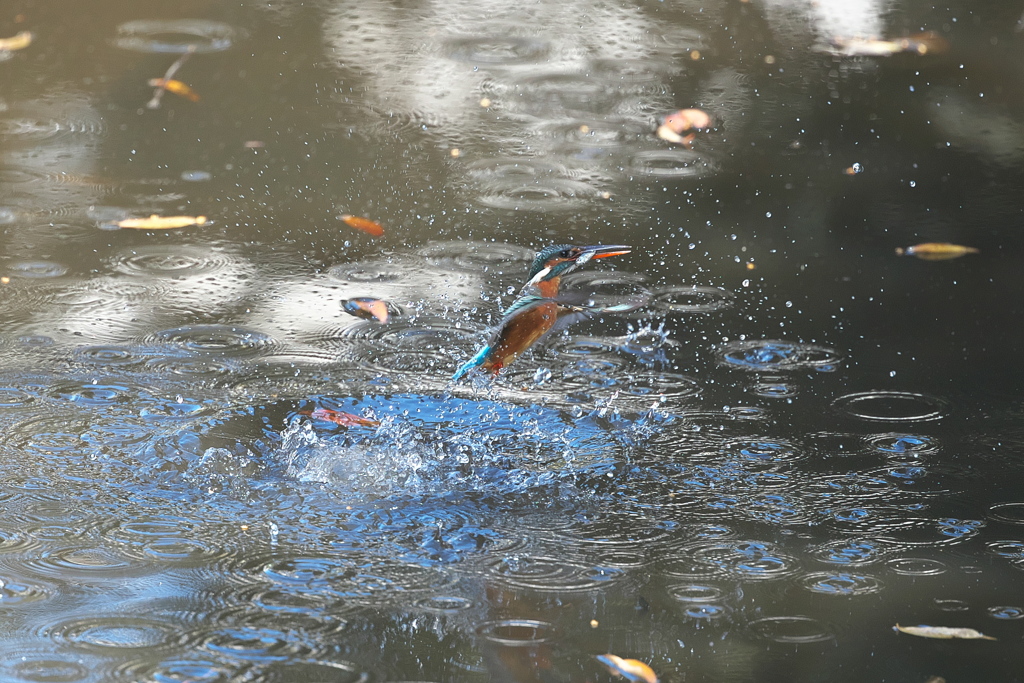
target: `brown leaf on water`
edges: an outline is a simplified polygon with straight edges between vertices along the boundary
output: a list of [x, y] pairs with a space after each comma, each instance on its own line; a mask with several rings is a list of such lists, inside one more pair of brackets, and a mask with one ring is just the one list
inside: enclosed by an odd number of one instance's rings
[[34, 37], [32, 33], [28, 31], [23, 31], [10, 38], [0, 38], [0, 51], [12, 51], [24, 49], [30, 45]]
[[942, 639], [973, 639], [996, 640], [996, 638], [985, 635], [973, 629], [967, 628], [943, 627], [921, 625], [905, 627], [895, 624], [894, 630], [911, 635], [927, 638]]
[[191, 87], [179, 80], [158, 78], [149, 80], [150, 87], [160, 88], [180, 96], [193, 102], [198, 102], [201, 98]]
[[115, 223], [118, 227], [128, 229], [146, 229], [153, 230], [174, 229], [187, 227], [204, 225], [207, 221], [206, 216], [159, 216], [154, 214], [147, 218], [133, 218], [120, 220]]
[[342, 301], [342, 309], [355, 316], [367, 319], [377, 319], [382, 325], [388, 322], [390, 313], [389, 308], [386, 302], [382, 300], [365, 297], [358, 297]]
[[658, 683], [658, 677], [649, 665], [638, 660], [632, 659], [624, 659], [612, 654], [606, 654], [595, 657], [613, 674], [618, 677], [625, 678], [632, 683]]
[[379, 421], [363, 417], [346, 412], [323, 408], [318, 408], [311, 411], [303, 411], [298, 414], [309, 415], [314, 419], [328, 421], [343, 426], [364, 426], [375, 427], [380, 425]]
[[914, 256], [923, 260], [946, 260], [960, 257], [967, 254], [980, 253], [977, 248], [948, 243], [924, 243], [905, 248], [896, 248], [897, 255], [907, 255]]
[[370, 219], [352, 215], [346, 214], [339, 216], [341, 220], [351, 227], [364, 232], [374, 237], [379, 237], [384, 235], [384, 229], [380, 224]]

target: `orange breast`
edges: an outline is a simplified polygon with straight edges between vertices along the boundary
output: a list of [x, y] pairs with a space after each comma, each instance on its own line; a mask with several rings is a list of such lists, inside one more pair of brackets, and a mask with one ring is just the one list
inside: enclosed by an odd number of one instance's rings
[[525, 310], [506, 323], [499, 333], [488, 360], [484, 364], [485, 368], [495, 372], [511, 362], [521, 353], [532, 345], [555, 324], [558, 314], [558, 307], [555, 302], [540, 304]]

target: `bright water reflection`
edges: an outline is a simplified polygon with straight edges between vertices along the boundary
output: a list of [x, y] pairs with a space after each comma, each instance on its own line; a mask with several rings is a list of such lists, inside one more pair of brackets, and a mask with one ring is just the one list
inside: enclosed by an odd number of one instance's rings
[[[1021, 132], [1019, 7], [894, 2], [552, 3], [428, 2], [410, 6], [342, 0], [272, 3], [22, 3], [0, 15], [0, 38], [31, 29], [33, 44], [0, 57], [0, 449], [6, 466], [0, 481], [0, 679], [15, 681], [610, 681], [592, 656], [608, 652], [649, 662], [664, 680], [1015, 680], [1019, 675], [1024, 547], [1021, 447], [1019, 235]], [[515, 296], [538, 246], [570, 242], [631, 244], [632, 255], [590, 265], [563, 285], [617, 309], [543, 341], [494, 382], [448, 382]], [[887, 57], [836, 57], [832, 37], [897, 37], [925, 29], [940, 33], [949, 50]], [[686, 148], [652, 135], [662, 115], [697, 105], [716, 123]], [[974, 627], [999, 639], [978, 643], [930, 642], [891, 632], [894, 623]], [[926, 241], [963, 242], [981, 253], [945, 263], [895, 258], [892, 249]], [[208, 215], [207, 224], [178, 231], [114, 230], [117, 220], [154, 214]], [[195, 103], [166, 92], [154, 110], [149, 82], [186, 54], [177, 75], [201, 96]], [[387, 325], [341, 311], [356, 296], [389, 301]], [[374, 239], [339, 220], [348, 213], [381, 221], [386, 234]], [[360, 417], [347, 425], [320, 418], [326, 409]]]

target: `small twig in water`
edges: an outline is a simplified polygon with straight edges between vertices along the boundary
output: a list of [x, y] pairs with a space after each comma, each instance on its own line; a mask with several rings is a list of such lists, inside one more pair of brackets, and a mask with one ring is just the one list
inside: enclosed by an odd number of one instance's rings
[[[161, 83], [166, 83], [171, 80], [176, 73], [196, 50], [196, 45], [189, 45], [187, 49], [168, 69], [160, 80]], [[153, 98], [147, 104], [147, 109], [159, 109], [161, 100], [166, 89], [163, 85], [155, 87]]]

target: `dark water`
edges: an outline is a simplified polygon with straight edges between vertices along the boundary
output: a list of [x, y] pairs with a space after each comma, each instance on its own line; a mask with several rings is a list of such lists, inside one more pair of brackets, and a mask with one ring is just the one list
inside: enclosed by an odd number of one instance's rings
[[[649, 663], [664, 681], [1024, 681], [1024, 411], [1020, 333], [1024, 135], [1024, 46], [1019, 3], [733, 2], [542, 3], [321, 1], [11, 2], [0, 6], [0, 38], [32, 30], [31, 46], [0, 54], [0, 427], [0, 679], [12, 681], [611, 681], [593, 656], [608, 652]], [[477, 347], [522, 283], [535, 250], [551, 242], [630, 243], [633, 254], [591, 264], [568, 285], [644, 305], [630, 314], [601, 316], [545, 341], [495, 382], [449, 386], [448, 377]], [[837, 55], [831, 37], [898, 37], [934, 30], [949, 48], [879, 57]], [[662, 115], [697, 105], [716, 119], [687, 149], [652, 134]], [[197, 48], [176, 74], [202, 97], [194, 103], [169, 92], [150, 110], [151, 86], [191, 44]], [[927, 640], [893, 632], [894, 624], [974, 627], [997, 641]], [[206, 225], [167, 231], [113, 229], [117, 220], [153, 215], [207, 215]], [[396, 313], [386, 326], [342, 313], [341, 302], [356, 295], [389, 299]], [[980, 251], [952, 261], [922, 261], [893, 251], [922, 242], [956, 242]], [[380, 426], [340, 426], [308, 416], [320, 407], [378, 419]], [[346, 213], [379, 220], [386, 234], [374, 239], [339, 220]]]

